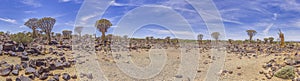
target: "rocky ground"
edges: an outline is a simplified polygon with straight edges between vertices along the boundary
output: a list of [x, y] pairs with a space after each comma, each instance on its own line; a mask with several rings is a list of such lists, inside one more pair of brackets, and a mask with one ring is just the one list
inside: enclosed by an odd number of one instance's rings
[[[138, 79], [128, 75], [124, 72], [116, 65], [116, 61], [120, 61], [128, 64], [133, 63], [140, 67], [147, 67], [151, 62], [148, 50], [140, 50], [136, 51], [134, 50], [130, 52], [118, 51], [110, 53], [106, 53], [102, 51], [95, 51], [79, 52], [75, 51], [58, 49], [53, 46], [55, 52], [37, 55], [27, 54], [22, 53], [24, 52], [5, 52], [1, 53], [0, 57], [1, 61], [0, 63], [1, 67], [0, 69], [1, 74], [0, 81], [30, 80], [37, 81], [43, 80], [54, 81], [60, 81], [64, 80], [73, 81], [91, 81], [95, 80], [97, 75], [101, 75], [100, 72], [102, 72], [109, 81], [172, 81], [179, 78], [184, 81], [188, 81], [192, 79], [184, 77], [184, 75], [177, 74], [178, 68], [180, 67], [181, 59], [181, 54], [182, 52], [178, 49], [171, 47], [167, 49], [160, 48], [156, 48], [156, 50], [161, 50], [165, 52], [167, 56], [167, 61], [166, 59], [165, 64], [160, 73], [151, 78], [147, 79]], [[256, 51], [257, 52], [253, 53], [248, 49], [254, 49], [258, 47], [252, 47], [250, 46], [240, 53], [241, 49], [236, 49], [240, 51], [236, 51], [235, 49], [227, 49], [226, 53], [225, 63], [223, 69], [219, 71], [209, 71], [212, 72], [218, 72], [214, 74], [221, 78], [218, 79], [221, 81], [288, 81], [292, 80], [299, 81], [300, 70], [298, 70], [300, 62], [300, 56], [298, 51], [293, 49], [294, 50], [283, 49], [286, 53], [272, 50], [275, 53], [264, 53]], [[219, 58], [214, 57], [209, 51], [207, 47], [200, 48], [200, 50], [197, 48], [189, 46], [184, 52], [188, 54], [192, 54], [191, 50], [200, 52], [199, 58], [198, 62], [199, 66], [195, 70], [196, 75], [194, 81], [203, 81], [212, 76], [205, 76], [208, 74], [209, 68], [213, 68], [212, 64]], [[118, 60], [126, 57], [130, 57], [132, 61], [126, 60]], [[100, 74], [92, 74], [96, 71]], [[286, 72], [283, 68], [287, 68]], [[238, 47], [243, 47], [242, 45]], [[287, 52], [292, 51], [294, 52]]]

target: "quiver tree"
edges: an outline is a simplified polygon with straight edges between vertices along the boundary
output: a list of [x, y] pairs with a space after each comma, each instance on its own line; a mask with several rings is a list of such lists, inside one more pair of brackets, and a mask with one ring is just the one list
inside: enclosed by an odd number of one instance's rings
[[24, 25], [25, 25], [31, 29], [32, 29], [32, 38], [36, 38], [37, 37], [37, 33], [35, 32], [38, 30], [36, 30], [38, 26], [38, 22], [37, 24], [38, 20], [37, 18], [32, 18], [28, 20], [27, 20]]
[[83, 27], [81, 26], [77, 26], [79, 27], [75, 27], [75, 32], [79, 34], [80, 37], [81, 35], [81, 34]]
[[273, 43], [274, 39], [273, 37], [269, 37], [269, 42], [272, 43]]
[[68, 30], [63, 30], [62, 33], [63, 33], [63, 37], [66, 39], [70, 39], [71, 37], [72, 31]]
[[261, 43], [261, 40], [259, 39], [257, 39], [257, 43]]
[[56, 33], [55, 37], [58, 39], [59, 42], [61, 39], [61, 33]]
[[279, 31], [278, 35], [279, 33], [280, 42], [280, 46], [283, 47], [284, 47], [284, 35], [281, 31], [280, 29]]
[[155, 39], [154, 38], [153, 36], [150, 36], [150, 42], [153, 43]]
[[233, 41], [232, 39], [228, 39], [228, 41], [231, 45]]
[[165, 43], [167, 44], [170, 44], [170, 37], [168, 35], [165, 39]]
[[179, 39], [178, 38], [174, 38], [173, 41], [174, 46], [177, 48], [178, 48], [179, 44]]
[[251, 43], [253, 36], [254, 36], [258, 33], [254, 30], [248, 30], [246, 31], [248, 36], [249, 36], [249, 40]]
[[202, 43], [203, 35], [201, 34], [200, 33], [197, 37], [199, 45]]
[[149, 44], [150, 40], [150, 37], [146, 37], [145, 40], [146, 40], [146, 44]]
[[217, 42], [219, 40], [220, 34], [219, 32], [215, 32], [211, 33], [212, 38], [214, 38]]
[[100, 42], [104, 43], [105, 39], [105, 32], [107, 32], [108, 28], [111, 28], [109, 27], [113, 25], [112, 24], [109, 20], [105, 19], [101, 19], [97, 21], [96, 20], [95, 27], [97, 27], [97, 28], [102, 34], [101, 39], [102, 41]]
[[113, 37], [113, 35], [112, 34], [108, 34], [106, 37], [106, 40], [110, 42], [112, 41]]
[[51, 40], [51, 35], [50, 37], [51, 33], [51, 32], [56, 21], [54, 18], [49, 17], [45, 17], [43, 18], [38, 20], [38, 27], [44, 32], [45, 32], [48, 42], [52, 41]]
[[264, 43], [266, 44], [268, 42], [269, 38], [264, 38]]

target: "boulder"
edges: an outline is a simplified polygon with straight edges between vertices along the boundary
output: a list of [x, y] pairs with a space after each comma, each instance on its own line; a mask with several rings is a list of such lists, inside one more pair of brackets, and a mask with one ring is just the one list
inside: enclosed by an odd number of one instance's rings
[[33, 81], [31, 79], [25, 76], [20, 76], [19, 79], [21, 81]]
[[37, 54], [38, 55], [42, 53], [37, 49], [35, 48], [29, 48], [29, 49], [25, 51], [28, 53], [33, 54]]
[[28, 67], [28, 63], [24, 62], [21, 62], [22, 69], [23, 68], [27, 68]]
[[66, 58], [65, 57], [61, 57], [60, 59], [62, 62], [66, 62]]
[[43, 73], [39, 78], [41, 80], [46, 80], [48, 78], [48, 74], [47, 73]]
[[3, 50], [6, 51], [14, 51], [15, 50], [15, 46], [13, 42], [6, 42], [3, 46]]
[[63, 65], [64, 66], [61, 62], [55, 62], [54, 64], [56, 69], [63, 69]]
[[70, 75], [67, 73], [63, 73], [62, 76], [63, 79], [66, 80], [70, 80]]
[[60, 76], [59, 74], [54, 74], [53, 79], [57, 80], [58, 81]]
[[22, 55], [27, 56], [28, 56], [28, 54], [25, 50], [23, 53], [22, 51]]
[[16, 64], [14, 68], [14, 69], [19, 70], [21, 70], [21, 66], [18, 64]]
[[63, 65], [65, 67], [71, 67], [71, 64], [68, 62], [64, 62]]
[[8, 77], [7, 79], [6, 77], [6, 81], [14, 81], [12, 79]]
[[77, 79], [77, 75], [72, 75], [71, 78], [73, 79]]
[[46, 81], [59, 81], [54, 79], [55, 78], [51, 78], [48, 80]]
[[17, 54], [15, 52], [11, 51], [8, 52], [10, 56], [17, 56]]
[[13, 65], [7, 64], [1, 64], [0, 71], [0, 76], [5, 76], [9, 75], [13, 68]]
[[184, 76], [180, 75], [177, 75], [174, 77], [178, 78], [182, 78]]
[[20, 57], [21, 61], [28, 61], [29, 59], [29, 57], [24, 55], [21, 55]]
[[36, 72], [35, 68], [29, 67], [28, 66], [25, 70], [25, 74], [31, 74]]
[[55, 64], [52, 63], [52, 64], [49, 65], [51, 66], [47, 67], [51, 70], [55, 70], [56, 68]]
[[31, 60], [28, 62], [29, 66], [29, 67], [36, 68], [36, 61], [35, 60]]
[[19, 75], [19, 70], [15, 69], [17, 70], [12, 70], [12, 74], [15, 75]]
[[32, 75], [32, 74], [28, 76], [30, 79], [34, 80], [35, 79], [35, 75]]
[[47, 64], [45, 62], [41, 61], [36, 61], [36, 66], [41, 67], [41, 66], [45, 66]]
[[34, 72], [33, 75], [36, 77], [40, 77], [40, 74], [38, 72]]
[[39, 67], [38, 73], [41, 74], [45, 72], [49, 72], [50, 70], [50, 69], [45, 67], [41, 67], [40, 69]]

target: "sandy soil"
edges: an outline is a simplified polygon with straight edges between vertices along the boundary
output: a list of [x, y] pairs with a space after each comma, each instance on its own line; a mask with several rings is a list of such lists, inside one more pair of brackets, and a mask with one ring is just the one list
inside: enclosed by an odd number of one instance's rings
[[[179, 67], [180, 61], [180, 50], [172, 48], [165, 50], [167, 54], [168, 59], [165, 64], [166, 64], [162, 70], [159, 74], [149, 79], [137, 79], [132, 77], [121, 71], [115, 63], [114, 58], [112, 54], [106, 54], [102, 52], [98, 52], [96, 53], [97, 59], [94, 59], [99, 62], [101, 70], [107, 78], [110, 81], [173, 81], [176, 75], [176, 73]], [[229, 71], [233, 71], [232, 75], [228, 73], [222, 74], [220, 74], [220, 81], [260, 81], [264, 80], [269, 81], [287, 81], [289, 80], [285, 80], [274, 77], [271, 79], [266, 79], [264, 75], [258, 73], [262, 70], [262, 65], [266, 62], [273, 58], [277, 58], [282, 56], [275, 56], [269, 55], [271, 56], [260, 55], [256, 58], [249, 58], [243, 57], [242, 59], [238, 58], [238, 56], [234, 54], [227, 54], [225, 64], [223, 69]], [[199, 66], [196, 71], [197, 71], [197, 74], [194, 80], [195, 81], [204, 81], [209, 67], [212, 63], [212, 59], [209, 59], [210, 54], [206, 53], [201, 53], [199, 58]], [[150, 64], [151, 62], [148, 51], [143, 50], [139, 52], [135, 51], [130, 52], [132, 60], [136, 65], [140, 67], [144, 67]], [[2, 55], [4, 56], [0, 56], [0, 59], [6, 61], [11, 64], [18, 64], [21, 60], [17, 57], [10, 57], [6, 55]], [[61, 74], [65, 72], [72, 74], [77, 74], [77, 75], [79, 79], [79, 73], [76, 73], [76, 68], [77, 67], [73, 66], [71, 68], [67, 68], [63, 70], [58, 70], [52, 71], [54, 74], [61, 73]], [[31, 56], [30, 58], [32, 59], [49, 57], [56, 57], [56, 56], [48, 54], [47, 54], [43, 56]], [[73, 56], [70, 51], [65, 53], [67, 57], [72, 57], [74, 57]], [[0, 81], [4, 81], [6, 77], [1, 76]], [[9, 75], [11, 76], [6, 76], [15, 79], [13, 78], [17, 77], [11, 74]], [[118, 54], [122, 54], [122, 52], [113, 52]], [[129, 55], [120, 55], [124, 57]], [[241, 69], [237, 69], [237, 67], [241, 67]], [[22, 70], [20, 74], [24, 74]], [[37, 79], [33, 81], [40, 81]], [[71, 79], [71, 81], [76, 81], [73, 79]], [[239, 76], [238, 73], [242, 73]], [[63, 79], [60, 76], [61, 80]]]

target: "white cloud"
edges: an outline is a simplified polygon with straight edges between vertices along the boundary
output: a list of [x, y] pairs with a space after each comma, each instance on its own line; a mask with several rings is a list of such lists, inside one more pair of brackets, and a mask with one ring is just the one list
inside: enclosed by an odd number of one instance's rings
[[21, 25], [21, 26], [18, 27], [20, 28], [26, 28], [26, 26], [25, 25]]
[[113, 6], [139, 6], [141, 5], [133, 4], [131, 2], [129, 3], [123, 4], [125, 3], [119, 3], [115, 2], [115, 0], [114, 0], [112, 1], [111, 1], [110, 5]]
[[5, 18], [0, 18], [0, 21], [8, 22], [13, 24], [17, 24], [17, 21], [13, 19]]
[[58, 0], [58, 2], [62, 3], [69, 2], [73, 2], [78, 3], [78, 4], [83, 2], [83, 0]]
[[276, 13], [274, 13], [273, 16], [272, 20], [273, 18], [273, 20], [277, 20], [277, 18], [278, 14]]
[[59, 2], [70, 2], [72, 0], [59, 0]]
[[68, 21], [70, 22], [65, 22], [64, 25], [73, 27], [74, 26], [74, 22], [72, 21]]
[[22, 0], [22, 2], [23, 4], [35, 7], [41, 7], [43, 5], [38, 2], [34, 0]]
[[28, 14], [32, 14], [37, 12], [35, 11], [24, 11], [24, 13]]

